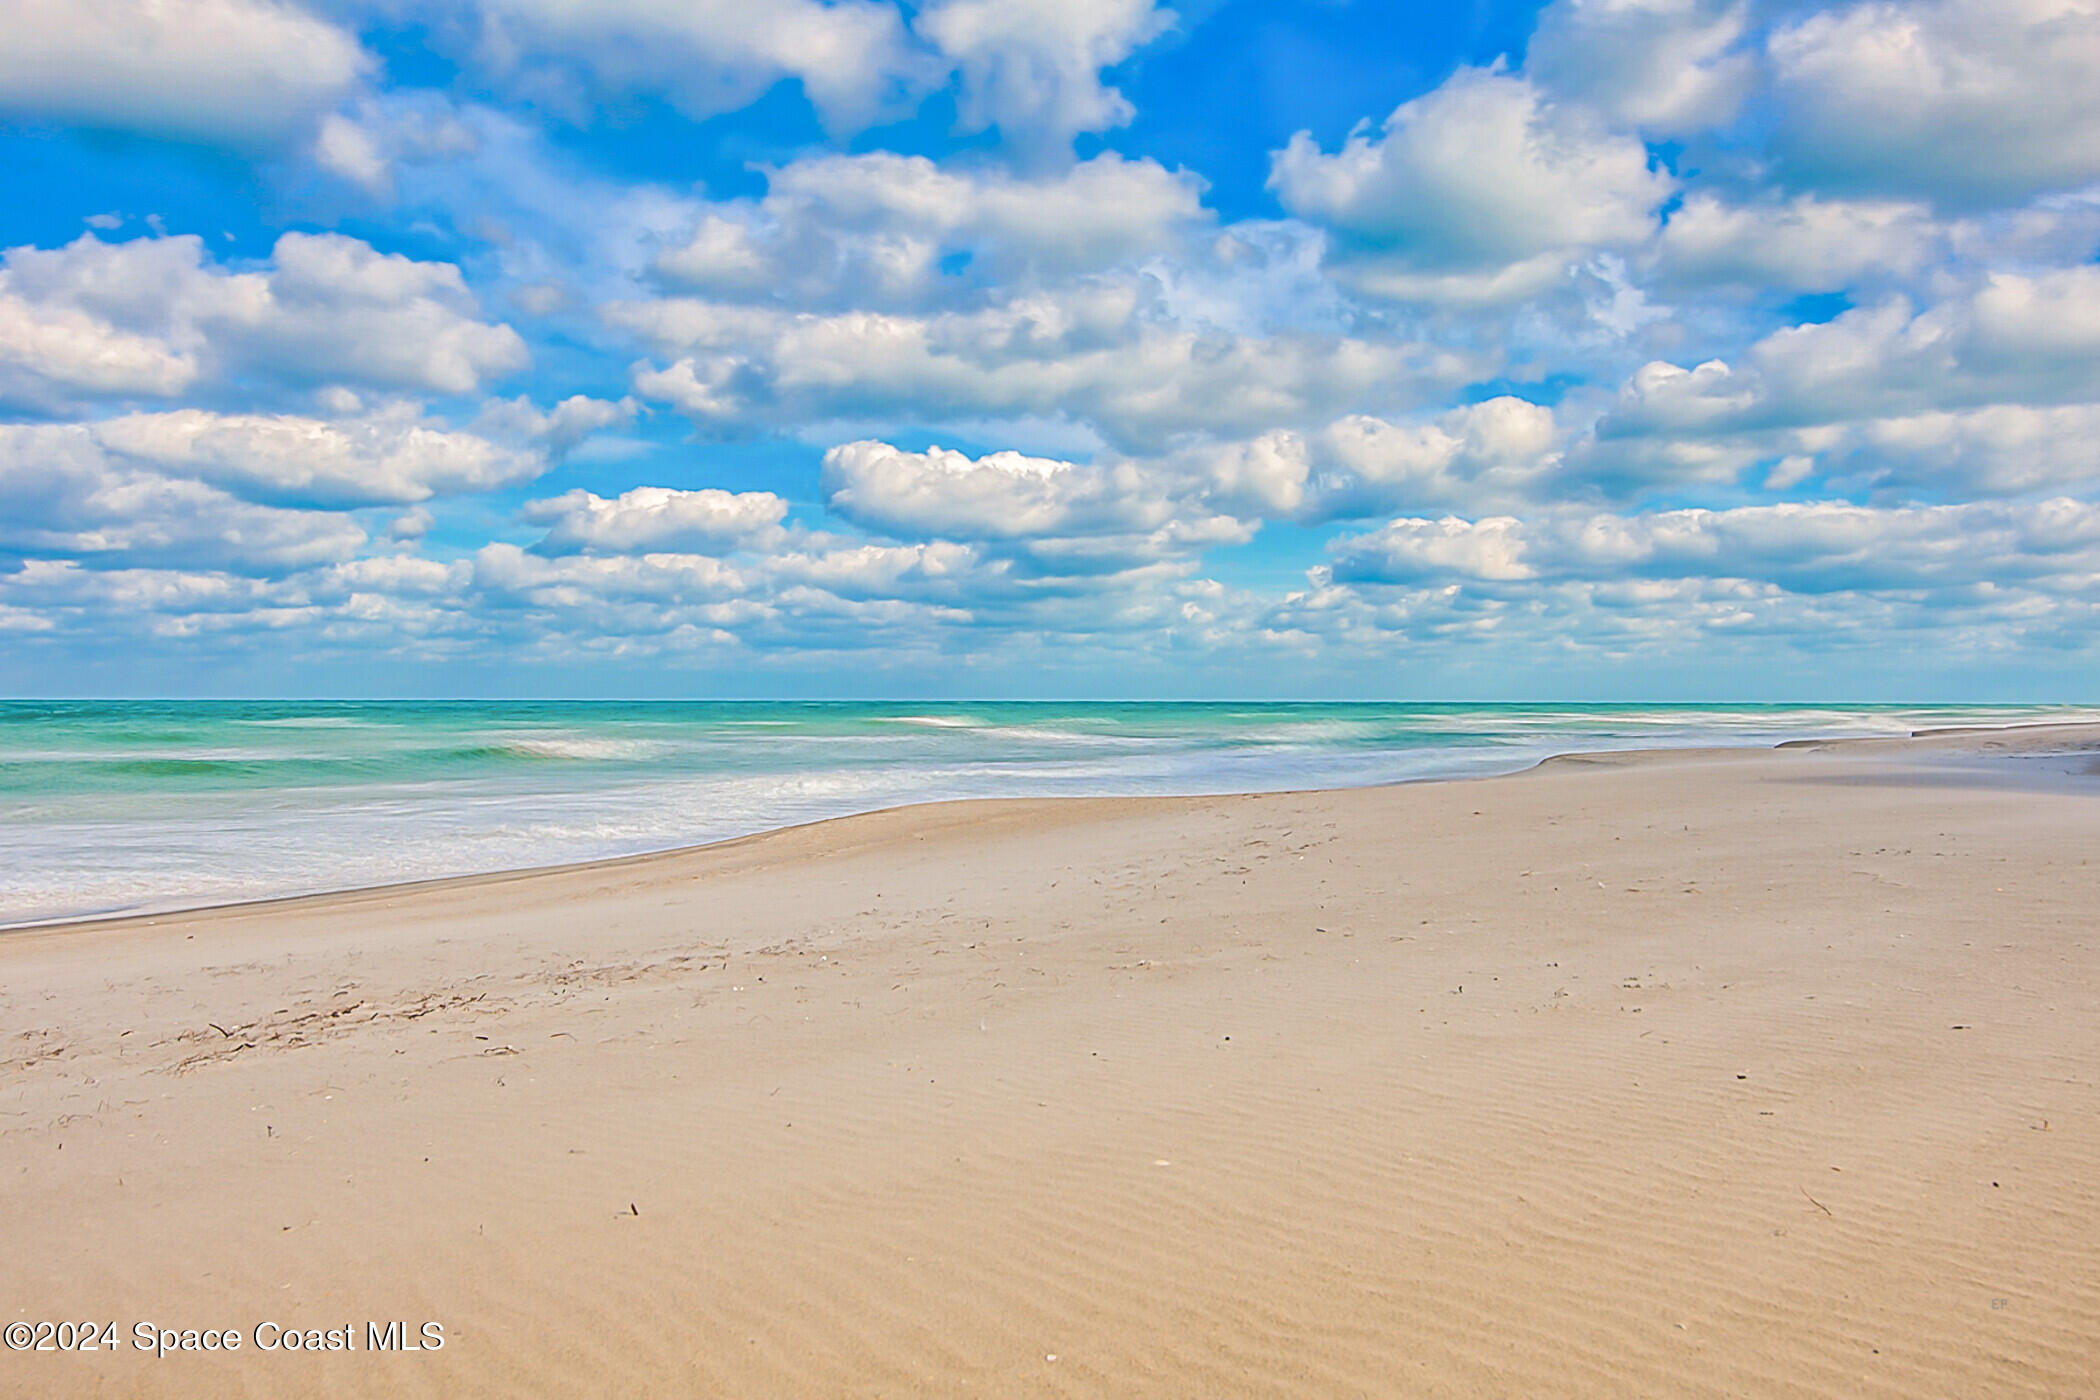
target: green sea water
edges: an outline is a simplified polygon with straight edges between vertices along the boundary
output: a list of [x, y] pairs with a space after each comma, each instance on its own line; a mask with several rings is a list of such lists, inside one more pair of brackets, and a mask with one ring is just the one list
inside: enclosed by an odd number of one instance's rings
[[1772, 742], [1799, 737], [1906, 733], [1922, 727], [2100, 717], [2100, 711], [2044, 706], [1757, 706], [1071, 703], [0, 701], [0, 924], [189, 906], [645, 852], [910, 802], [981, 796], [1194, 793], [1356, 785], [1517, 770], [1557, 751]]

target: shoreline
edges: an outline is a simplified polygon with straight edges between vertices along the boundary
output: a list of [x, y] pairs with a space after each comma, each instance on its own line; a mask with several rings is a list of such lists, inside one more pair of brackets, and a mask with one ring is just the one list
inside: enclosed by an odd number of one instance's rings
[[53, 1396], [725, 1394], [1332, 1397], [1360, 1394], [2081, 1395], [2100, 1368], [2100, 1182], [2100, 940], [2093, 929], [2100, 809], [2090, 788], [1968, 783], [1942, 770], [1993, 743], [2087, 759], [2100, 732], [2077, 732], [1932, 739], [1922, 748], [1668, 750], [1565, 759], [1490, 780], [1200, 798], [1013, 799], [903, 808], [616, 862], [16, 932], [0, 943], [0, 1120], [8, 1319], [95, 1319], [180, 1329], [441, 1324], [444, 1349], [420, 1354], [0, 1355], [0, 1390]]
[[1402, 779], [1361, 785], [1207, 793], [1076, 796], [972, 797], [915, 802], [776, 826], [721, 839], [591, 859], [508, 868], [161, 909], [117, 910], [0, 925], [0, 943], [19, 935], [142, 925], [246, 911], [301, 907], [320, 901], [407, 897], [419, 891], [484, 887], [491, 884], [599, 870], [609, 871], [889, 814], [982, 804], [1022, 803], [1050, 805], [1095, 802], [1190, 802], [1220, 798], [1305, 795], [1431, 784], [1484, 782], [1515, 777], [1556, 764], [1626, 764], [1729, 754], [1762, 754], [1789, 751], [1894, 753], [1965, 752], [1968, 757], [2045, 756], [2035, 746], [2053, 735], [2083, 743], [2063, 752], [2100, 754], [2100, 720], [1927, 728], [1902, 736], [1855, 736], [1789, 739], [1767, 746], [1699, 746], [1569, 751], [1545, 756], [1509, 771]]

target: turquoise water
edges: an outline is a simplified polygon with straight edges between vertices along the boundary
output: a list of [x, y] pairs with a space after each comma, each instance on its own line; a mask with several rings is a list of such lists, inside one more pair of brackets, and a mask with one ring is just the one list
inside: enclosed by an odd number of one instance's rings
[[1195, 793], [1354, 785], [1516, 770], [1556, 751], [1711, 744], [1763, 744], [1807, 736], [1894, 734], [1935, 725], [2100, 717], [2100, 712], [2041, 706], [1583, 706], [1318, 704], [322, 702], [24, 702], [0, 702], [0, 924], [197, 905], [646, 852], [909, 802], [979, 796]]

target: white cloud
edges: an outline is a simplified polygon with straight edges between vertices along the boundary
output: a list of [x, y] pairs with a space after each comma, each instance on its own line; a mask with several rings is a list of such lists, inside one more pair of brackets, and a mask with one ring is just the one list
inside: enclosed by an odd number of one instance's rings
[[1370, 509], [1445, 504], [1475, 506], [1486, 501], [1509, 502], [1527, 497], [1557, 463], [1557, 433], [1552, 410], [1507, 395], [1447, 412], [1430, 422], [1402, 426], [1364, 415], [1345, 417], [1322, 430], [1315, 439], [1319, 458], [1326, 466], [1321, 484], [1322, 514], [1363, 513]]
[[1773, 142], [1786, 178], [1800, 185], [1845, 193], [1925, 198], [1956, 208], [2022, 201], [2045, 190], [2074, 188], [2100, 178], [2100, 29], [2100, 5], [2093, 0], [1916, 0], [1901, 4], [1878, 1], [1808, 14], [1775, 30], [1768, 41], [1779, 119]]
[[338, 514], [280, 509], [242, 501], [202, 481], [167, 476], [110, 458], [84, 426], [0, 426], [0, 550], [71, 559], [109, 567], [168, 566], [279, 573], [350, 558], [366, 541], [364, 530]]
[[1631, 496], [1653, 487], [1680, 489], [1690, 485], [1732, 482], [1759, 460], [1777, 455], [1782, 447], [1758, 416], [1764, 403], [1762, 379], [1753, 371], [1741, 372], [1716, 359], [1688, 369], [1661, 360], [1644, 365], [1627, 379], [1611, 409], [1566, 453], [1563, 488], [1573, 491], [1587, 487], [1613, 497]]
[[1713, 360], [1690, 371], [1665, 363], [1650, 364], [1630, 379], [1613, 408], [1567, 456], [1567, 479], [1622, 496], [1652, 486], [1731, 482], [1756, 465], [1770, 464], [1765, 489], [1784, 490], [1814, 475], [1841, 489], [1975, 498], [2100, 487], [2100, 466], [2090, 447], [2100, 429], [2100, 385], [2074, 320], [2051, 323], [2063, 343], [2052, 347], [2020, 332], [2030, 287], [2022, 287], [2001, 311], [2011, 324], [1986, 328], [1976, 308], [1991, 292], [1964, 302], [1959, 314], [1913, 316], [1903, 304], [1863, 312], [1848, 325], [1804, 328], [1758, 345], [1742, 368]]
[[412, 542], [426, 537], [436, 521], [433, 515], [426, 507], [418, 506], [389, 521], [385, 532], [388, 539], [400, 542]]
[[[1095, 270], [1168, 249], [1184, 228], [1203, 220], [1200, 180], [1167, 172], [1156, 163], [1106, 153], [1047, 175], [1023, 178], [994, 167], [958, 172], [920, 157], [879, 152], [865, 155], [810, 157], [769, 173], [769, 191], [761, 201], [707, 206], [690, 240], [657, 256], [653, 270], [669, 287], [735, 300], [784, 300], [801, 307], [836, 305], [907, 308], [937, 295], [944, 278], [958, 290]], [[939, 262], [956, 252], [968, 256], [968, 267], [944, 275]]]
[[1558, 434], [1551, 410], [1503, 396], [1409, 425], [1354, 414], [1307, 433], [1279, 430], [1252, 438], [1188, 445], [1156, 459], [1108, 457], [1091, 465], [1002, 451], [975, 458], [950, 450], [907, 451], [876, 440], [833, 447], [824, 457], [823, 486], [827, 508], [855, 524], [900, 538], [968, 540], [1006, 554], [1018, 543], [1030, 559], [1049, 568], [1087, 558], [1131, 563], [1189, 557], [1211, 546], [1245, 544], [1263, 518], [1314, 521], [1428, 503], [1523, 502], [1558, 462]]
[[988, 561], [975, 546], [953, 541], [939, 540], [901, 544], [860, 544], [808, 551], [789, 551], [768, 561], [772, 572], [783, 584], [809, 586], [845, 599], [876, 598], [953, 601], [967, 599], [985, 601], [1010, 571], [1005, 560]]
[[606, 315], [676, 357], [667, 365], [637, 367], [635, 392], [671, 404], [704, 425], [874, 419], [929, 424], [965, 418], [1067, 414], [1092, 425], [1108, 440], [1133, 450], [1156, 450], [1181, 432], [1248, 433], [1373, 405], [1408, 404], [1477, 376], [1482, 362], [1415, 343], [1294, 334], [1261, 338], [1182, 329], [1152, 320], [1140, 284], [1098, 279], [981, 311], [912, 316], [859, 313], [804, 315], [678, 299], [613, 305]]
[[359, 419], [328, 421], [290, 415], [220, 414], [194, 409], [120, 417], [91, 425], [89, 435], [107, 452], [164, 475], [198, 478], [252, 500], [326, 507], [415, 503], [442, 494], [489, 490], [538, 476], [549, 465], [540, 453], [502, 446], [474, 434], [447, 430], [423, 420], [413, 406], [395, 405]]
[[344, 235], [286, 233], [276, 243], [270, 267], [236, 272], [208, 261], [202, 240], [192, 235], [105, 243], [88, 234], [59, 249], [9, 248], [0, 275], [0, 317], [13, 317], [53, 352], [29, 362], [49, 392], [91, 397], [164, 396], [207, 382], [246, 378], [300, 385], [352, 384], [450, 394], [466, 393], [527, 363], [525, 344], [509, 326], [485, 322], [456, 265], [381, 253]]
[[1709, 192], [1692, 193], [1671, 216], [1655, 247], [1653, 262], [1664, 280], [1684, 287], [1729, 282], [1761, 290], [1825, 291], [1846, 289], [1861, 281], [1911, 277], [1944, 251], [1945, 235], [1921, 204], [1896, 201], [1824, 200], [1808, 194], [1786, 202], [1727, 203]]
[[822, 480], [827, 507], [852, 522], [904, 539], [947, 538], [1015, 548], [1046, 570], [1090, 573], [1190, 555], [1212, 545], [1245, 543], [1253, 526], [1205, 506], [1199, 486], [1129, 462], [1094, 467], [1000, 451], [976, 459], [936, 447], [911, 453], [882, 442], [862, 441], [835, 447], [825, 454]]
[[424, 5], [414, 0], [365, 0], [363, 7], [430, 19], [426, 40], [490, 79], [509, 95], [581, 122], [633, 92], [658, 93], [691, 118], [705, 118], [747, 107], [781, 82], [795, 81], [835, 138], [910, 114], [930, 94], [947, 87], [955, 94], [958, 127], [966, 132], [998, 127], [1002, 152], [1027, 164], [1067, 159], [1074, 134], [1107, 130], [1130, 120], [1131, 106], [1101, 75], [1173, 25], [1174, 14], [1145, 0], [945, 0], [915, 9], [909, 28], [898, 6], [864, 0], [771, 0], [756, 6], [729, 0], [477, 0], [472, 6]]
[[123, 331], [102, 318], [72, 306], [39, 304], [8, 292], [8, 273], [0, 270], [0, 402], [47, 412], [58, 410], [75, 396], [168, 398], [187, 388], [199, 374], [196, 361], [156, 337]]
[[966, 132], [996, 126], [1008, 145], [1041, 156], [1063, 151], [1076, 133], [1103, 131], [1129, 122], [1134, 110], [1119, 92], [1100, 83], [1100, 70], [1118, 63], [1173, 25], [1175, 14], [1146, 0], [942, 0], [919, 14], [914, 26], [961, 69], [958, 120]]
[[631, 554], [654, 552], [717, 554], [733, 550], [766, 547], [778, 542], [788, 502], [770, 492], [735, 493], [713, 488], [686, 490], [643, 485], [608, 500], [582, 489], [526, 504], [521, 518], [550, 527], [535, 552], [551, 555], [578, 553]]
[[1513, 506], [1528, 499], [1559, 462], [1558, 432], [1550, 409], [1508, 396], [1500, 396], [1423, 420], [1398, 423], [1367, 414], [1350, 414], [1309, 432], [1275, 431], [1251, 439], [1192, 445], [1171, 455], [1160, 468], [1201, 484], [1204, 498], [1220, 508], [1251, 516], [1315, 521], [1436, 505], [1475, 508], [1485, 505]]
[[1601, 435], [1630, 435], [1696, 431], [1741, 422], [1760, 401], [1758, 385], [1733, 371], [1726, 362], [1713, 359], [1688, 370], [1664, 361], [1652, 361], [1635, 372], [1621, 389], [1619, 399], [1602, 428]]
[[2100, 439], [2100, 404], [2076, 404], [2038, 408], [2015, 404], [1999, 404], [1958, 412], [1938, 412], [1868, 420], [1848, 426], [1821, 446], [1821, 466], [1832, 483], [1868, 489], [1939, 490], [1962, 496], [2022, 495], [2043, 490], [2100, 490], [2100, 457], [2094, 450]]
[[1149, 531], [1172, 517], [1171, 503], [1144, 492], [1134, 470], [1094, 469], [1066, 462], [1001, 451], [976, 459], [938, 447], [911, 453], [882, 442], [860, 441], [833, 448], [824, 455], [822, 486], [828, 507], [849, 519], [900, 536], [945, 535], [982, 540], [1079, 533]]
[[573, 394], [543, 413], [525, 395], [511, 400], [492, 400], [484, 405], [471, 424], [475, 432], [502, 440], [529, 442], [552, 458], [561, 458], [595, 433], [631, 422], [639, 407], [630, 397], [614, 402]]
[[546, 606], [565, 607], [582, 598], [666, 602], [725, 602], [749, 592], [746, 576], [736, 567], [712, 556], [666, 552], [611, 556], [573, 555], [546, 557], [496, 542], [480, 549], [472, 559], [472, 586], [483, 592]]
[[1544, 579], [1744, 579], [1800, 593], [1968, 588], [2017, 580], [2040, 581], [2077, 594], [2089, 589], [2100, 563], [2100, 506], [2060, 498], [2027, 505], [1980, 503], [1924, 507], [1876, 508], [1830, 502], [1666, 511], [1633, 516], [1563, 513], [1517, 519], [1400, 519], [1367, 534], [1343, 537], [1333, 544], [1332, 578], [1341, 583], [1410, 585], [1444, 578], [1498, 584]]
[[568, 0], [479, 0], [479, 23], [467, 55], [476, 66], [509, 82], [522, 94], [569, 104], [581, 113], [587, 92], [659, 91], [689, 116], [706, 117], [744, 107], [782, 80], [796, 79], [827, 124], [837, 132], [853, 131], [889, 114], [940, 81], [941, 67], [911, 44], [895, 7], [855, 0], [771, 0], [758, 6], [733, 0], [605, 0], [587, 5]]
[[1750, 25], [1747, 0], [1560, 0], [1543, 11], [1527, 50], [1526, 71], [1551, 93], [1596, 107], [1615, 122], [1663, 137], [1688, 135], [1730, 122], [1756, 79], [1755, 56], [1742, 44]]
[[[1658, 360], [1631, 375], [1615, 403], [1567, 458], [1571, 476], [1619, 494], [1651, 485], [1729, 481], [1753, 464], [1785, 455], [1819, 457], [1831, 479], [1999, 494], [2077, 480], [2074, 440], [2084, 407], [2100, 403], [2100, 267], [2086, 266], [2034, 274], [1993, 273], [1922, 311], [1900, 296], [1849, 311], [1831, 321], [1779, 330], [1752, 345], [1736, 365], [1714, 359], [1689, 369]], [[1915, 454], [1907, 465], [1894, 452], [1900, 442]]]
[[1755, 687], [1851, 675], [1863, 683], [1883, 683], [1914, 658], [1927, 658], [1924, 675], [1945, 674], [1944, 668], [2001, 668], [2021, 653], [2075, 655], [2097, 620], [2093, 604], [2064, 586], [1982, 583], [1924, 591], [1807, 593], [1742, 578], [1629, 579], [1351, 585], [1320, 581], [1269, 606], [1260, 613], [1266, 634], [1296, 638], [1309, 657], [1346, 658], [1353, 675], [1375, 658], [1403, 659], [1414, 668], [1434, 664], [1444, 676], [1506, 677], [1512, 668], [1544, 667], [1560, 678], [1586, 673], [1604, 683], [1634, 663], [1648, 676], [1690, 681], [1721, 676]]
[[1996, 401], [2043, 403], [2100, 399], [2100, 266], [2089, 265], [2032, 275], [1993, 272], [1972, 288], [1919, 311], [1901, 297], [1850, 311], [1829, 322], [1777, 331], [1752, 347], [1747, 358], [1763, 387], [1748, 417], [1798, 425], [1965, 407]]
[[637, 395], [674, 405], [712, 433], [776, 426], [813, 438], [890, 433], [904, 426], [1038, 446], [1091, 434], [1126, 451], [1157, 452], [1175, 435], [1255, 433], [1356, 409], [1398, 410], [1493, 369], [1494, 347], [1448, 352], [1378, 327], [1362, 338], [1347, 332], [1355, 312], [1318, 267], [1325, 236], [1295, 220], [1216, 229], [1194, 178], [1108, 153], [1047, 175], [1017, 176], [990, 166], [959, 170], [897, 155], [814, 157], [775, 171], [763, 200], [702, 205], [691, 233], [655, 258], [653, 279], [676, 294], [602, 305], [603, 319], [644, 339], [660, 358], [633, 368]]
[[[476, 124], [504, 128], [506, 120], [484, 107], [468, 107], [441, 93], [427, 89], [395, 89], [371, 93], [322, 118], [309, 153], [317, 168], [357, 186], [378, 201], [388, 201], [396, 194], [397, 177], [403, 166], [447, 165], [455, 178], [484, 152], [484, 139]], [[418, 188], [414, 194], [427, 198], [428, 189]]]
[[1377, 136], [1359, 129], [1331, 156], [1303, 131], [1274, 157], [1269, 183], [1289, 211], [1330, 228], [1339, 240], [1335, 270], [1365, 291], [1400, 299], [1484, 303], [1522, 299], [1548, 288], [1588, 250], [1630, 247], [1646, 239], [1674, 182], [1651, 164], [1640, 140], [1608, 131], [1583, 108], [1546, 102], [1529, 80], [1497, 70], [1464, 69], [1434, 91], [1404, 104], [1387, 119]]
[[47, 619], [55, 615], [77, 625], [99, 622], [107, 637], [112, 622], [161, 636], [190, 637], [209, 630], [267, 631], [283, 624], [300, 603], [301, 587], [284, 579], [256, 578], [205, 569], [142, 567], [90, 568], [69, 560], [31, 559], [17, 573], [0, 576], [0, 591]]
[[241, 324], [256, 354], [320, 380], [338, 379], [454, 394], [470, 392], [486, 380], [525, 366], [529, 359], [522, 341], [508, 326], [485, 324], [455, 265], [415, 261], [398, 254], [381, 254], [359, 240], [339, 235], [285, 234], [274, 248], [275, 271], [267, 283], [271, 304]]
[[[0, 54], [0, 113], [174, 133], [306, 157], [308, 169], [258, 168], [294, 209], [374, 211], [398, 190], [399, 237], [473, 248], [465, 265], [394, 256], [342, 234], [288, 234], [267, 259], [220, 261], [203, 238], [160, 237], [8, 251], [0, 270], [0, 403], [65, 426], [0, 426], [0, 627], [21, 636], [296, 636], [302, 645], [547, 659], [698, 656], [824, 666], [850, 655], [1108, 660], [1158, 650], [1198, 657], [1384, 656], [1666, 654], [1729, 635], [1751, 656], [1848, 637], [2019, 638], [2085, 655], [2097, 598], [2100, 469], [2100, 221], [2092, 37], [2100, 1], [1559, 0], [1544, 11], [1523, 72], [1468, 69], [1327, 151], [1301, 132], [1270, 165], [1286, 219], [1221, 224], [1197, 173], [1114, 152], [1073, 161], [1072, 138], [1130, 118], [1111, 70], [1172, 21], [1150, 0], [820, 3], [351, 0], [324, 13], [418, 22], [509, 110], [424, 89], [376, 92], [349, 33], [256, 0], [114, 0], [117, 12], [262, 16], [195, 67], [229, 93], [268, 84], [239, 65], [276, 51], [279, 94], [249, 111], [218, 91], [187, 101], [164, 69], [192, 36], [141, 30], [159, 57], [90, 56], [139, 84], [20, 107], [20, 50]], [[943, 162], [877, 150], [761, 164], [762, 197], [727, 200], [609, 172], [542, 125], [639, 92], [701, 114], [739, 108], [781, 82], [800, 83], [836, 135], [904, 113], [946, 85], [964, 126], [1001, 129]], [[826, 454], [820, 523], [791, 483], [766, 492], [641, 484], [646, 442], [620, 434], [647, 400], [676, 407], [705, 435], [777, 434]], [[1278, 598], [1198, 576], [1205, 562], [1267, 578], [1287, 555], [1238, 550], [1264, 522], [1357, 521], [1307, 588]], [[482, 301], [554, 318], [538, 403], [498, 380], [528, 367], [525, 345]], [[492, 503], [454, 498], [529, 482], [581, 446], [561, 487], [498, 521], [488, 546]], [[1845, 292], [1858, 305], [1824, 323], [1774, 328], [1796, 292]], [[608, 352], [627, 366], [635, 400], [559, 399], [566, 375], [602, 384]], [[304, 60], [281, 49], [294, 31], [322, 35]], [[104, 19], [66, 10], [73, 36]]]
[[1334, 578], [1350, 583], [1407, 583], [1450, 576], [1493, 581], [1530, 580], [1539, 572], [1525, 557], [1532, 551], [1523, 523], [1513, 517], [1498, 516], [1472, 521], [1448, 516], [1441, 519], [1398, 518], [1370, 534], [1342, 537], [1335, 546]]
[[1296, 219], [1269, 221], [1241, 221], [1215, 234], [1202, 246], [1148, 259], [1141, 268], [1157, 289], [1158, 302], [1167, 319], [1181, 325], [1213, 328], [1238, 335], [1258, 335], [1286, 331], [1334, 334], [1348, 330], [1359, 314], [1355, 305], [1323, 270], [1328, 241], [1324, 232]]
[[1183, 475], [1204, 483], [1210, 498], [1250, 516], [1294, 517], [1305, 511], [1313, 467], [1311, 451], [1304, 435], [1290, 430], [1276, 430], [1248, 440], [1201, 444], [1184, 449], [1169, 460]]
[[256, 0], [11, 0], [6, 13], [6, 41], [0, 44], [0, 113], [260, 148], [273, 147], [309, 131], [320, 114], [357, 85], [373, 65], [352, 35], [289, 4]]
[[314, 143], [313, 158], [319, 166], [376, 194], [389, 193], [392, 183], [391, 165], [369, 131], [339, 113], [331, 113], [323, 119]]

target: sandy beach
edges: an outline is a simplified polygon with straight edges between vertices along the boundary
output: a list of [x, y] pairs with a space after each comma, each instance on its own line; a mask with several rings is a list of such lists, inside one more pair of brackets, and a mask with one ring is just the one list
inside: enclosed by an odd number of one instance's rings
[[[0, 1394], [31, 1396], [909, 1396], [2090, 1395], [2100, 1368], [2100, 776], [2100, 729], [2061, 727], [1790, 747], [1569, 758], [1508, 778], [1252, 797], [958, 803], [896, 810], [655, 857], [0, 936], [0, 1311], [6, 1321], [114, 1324], [115, 1352], [0, 1352]], [[235, 1329], [241, 1349], [156, 1355], [135, 1342], [161, 1331]], [[396, 1321], [442, 1348], [374, 1352], [374, 1328]]]

